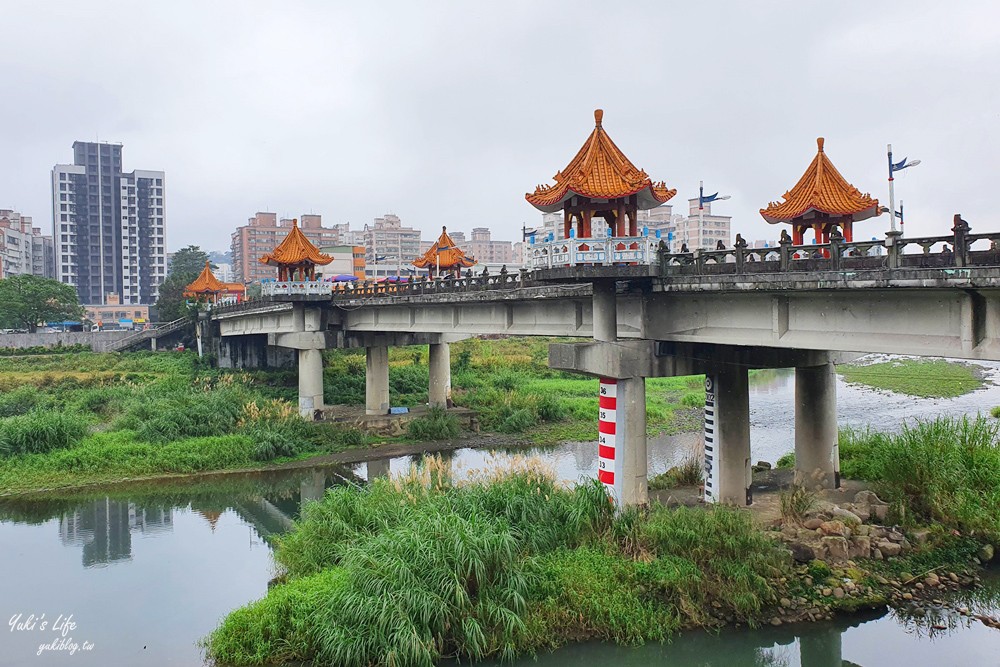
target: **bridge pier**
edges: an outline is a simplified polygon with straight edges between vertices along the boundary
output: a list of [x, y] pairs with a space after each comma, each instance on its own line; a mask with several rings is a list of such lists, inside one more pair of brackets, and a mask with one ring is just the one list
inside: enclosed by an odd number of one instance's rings
[[429, 347], [429, 377], [428, 402], [431, 407], [437, 407], [448, 408], [451, 397], [450, 343], [445, 342], [431, 343]]
[[366, 346], [366, 415], [383, 415], [388, 413], [390, 405], [389, 390], [389, 377], [388, 346], [384, 345]]
[[617, 409], [624, 411], [623, 418], [618, 422], [624, 427], [619, 441], [618, 454], [621, 458], [621, 471], [622, 479], [619, 502], [623, 506], [648, 505], [648, 469], [646, 427], [646, 402], [645, 377], [618, 380], [619, 391]]
[[741, 505], [752, 504], [751, 483], [748, 368], [744, 366], [727, 365], [719, 368], [716, 372], [706, 375], [705, 438], [705, 497], [707, 501]]
[[836, 399], [836, 375], [832, 362], [819, 366], [795, 367], [795, 483], [814, 489], [840, 488], [840, 475]]
[[323, 370], [321, 349], [299, 349], [298, 354], [299, 406], [299, 412], [302, 417], [311, 420], [315, 418], [316, 411], [323, 408]]
[[594, 281], [592, 288], [592, 302], [593, 336], [596, 341], [605, 342], [614, 342], [618, 336], [617, 311], [616, 284], [614, 280]]

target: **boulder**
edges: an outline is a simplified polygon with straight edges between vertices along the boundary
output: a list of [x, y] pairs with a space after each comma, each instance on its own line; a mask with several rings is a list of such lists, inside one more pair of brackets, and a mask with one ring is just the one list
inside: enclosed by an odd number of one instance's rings
[[890, 557], [897, 556], [901, 553], [902, 549], [900, 544], [887, 540], [881, 540], [877, 546], [878, 548], [885, 557]]
[[849, 548], [847, 540], [843, 537], [839, 536], [824, 536], [821, 541], [824, 547], [829, 561], [838, 562], [846, 561], [849, 557]]
[[849, 534], [847, 527], [842, 521], [837, 520], [823, 521], [819, 527], [819, 529], [823, 535], [839, 537], [843, 538]]
[[864, 523], [864, 520], [856, 514], [848, 510], [837, 507], [836, 506], [832, 511], [834, 519], [838, 519], [844, 522], [848, 525], [852, 524], [857, 525]]
[[809, 562], [816, 558], [816, 553], [812, 546], [799, 542], [793, 542], [787, 545], [795, 561], [805, 563]]
[[850, 558], [865, 558], [869, 557], [871, 546], [870, 538], [866, 536], [854, 536], [850, 538], [849, 552]]
[[814, 530], [818, 529], [822, 525], [823, 521], [822, 519], [815, 517], [807, 519], [803, 522], [803, 527], [810, 530]]
[[992, 561], [995, 555], [994, 548], [991, 544], [988, 543], [983, 545], [977, 553], [977, 557], [984, 563]]

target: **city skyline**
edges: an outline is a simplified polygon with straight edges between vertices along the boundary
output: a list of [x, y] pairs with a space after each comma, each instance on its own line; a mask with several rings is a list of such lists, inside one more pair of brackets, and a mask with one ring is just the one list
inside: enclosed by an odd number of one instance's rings
[[[788, 189], [812, 157], [815, 137], [826, 136], [831, 157], [859, 189], [887, 201], [885, 145], [892, 142], [899, 156], [921, 157], [921, 167], [899, 175], [896, 197], [906, 201], [907, 225], [916, 235], [942, 232], [956, 211], [981, 228], [995, 220], [988, 194], [970, 176], [1000, 148], [1000, 137], [991, 131], [998, 94], [990, 85], [1000, 53], [994, 20], [1000, 9], [986, 1], [951, 7], [925, 1], [904, 6], [847, 4], [814, 10], [805, 5], [731, 6], [718, 18], [702, 7], [568, 5], [469, 7], [442, 2], [433, 13], [400, 3], [388, 15], [374, 7], [329, 7], [316, 3], [277, 8], [265, 4], [215, 5], [191, 25], [184, 2], [165, 9], [123, 4], [114, 12], [61, 3], [8, 7], [10, 46], [0, 57], [20, 102], [0, 111], [10, 135], [7, 164], [0, 165], [0, 205], [22, 211], [48, 232], [46, 173], [73, 140], [88, 137], [125, 143], [135, 164], [153, 164], [171, 175], [171, 252], [188, 244], [221, 249], [248, 211], [265, 210], [291, 217], [302, 211], [321, 211], [330, 223], [358, 226], [391, 209], [428, 237], [473, 215], [498, 238], [517, 240], [521, 225], [537, 220], [522, 195], [550, 178], [590, 131], [593, 108], [605, 108], [605, 125], [636, 164], [678, 190], [679, 201], [696, 195], [698, 183], [733, 196], [720, 211], [733, 217], [733, 230], [747, 238], [776, 236], [757, 212]], [[561, 49], [550, 48], [607, 22], [630, 25], [630, 49], [586, 53], [575, 73], [588, 83], [582, 95], [554, 95], [546, 73], [559, 67]], [[121, 39], [78, 51], [68, 37], [107, 21]], [[863, 224], [859, 234], [881, 237], [889, 225], [886, 215]], [[156, 50], [157, 60], [122, 61], [119, 53], [130, 48]], [[664, 24], [698, 26], [663, 39]], [[260, 43], [293, 41], [296, 49], [260, 49]], [[127, 93], [112, 84], [121, 78], [133, 82]], [[96, 85], [109, 91], [105, 98], [89, 94]], [[307, 91], [309, 104], [288, 104]], [[699, 49], [704, 40], [727, 49]], [[61, 113], [73, 99], [74, 114]]]

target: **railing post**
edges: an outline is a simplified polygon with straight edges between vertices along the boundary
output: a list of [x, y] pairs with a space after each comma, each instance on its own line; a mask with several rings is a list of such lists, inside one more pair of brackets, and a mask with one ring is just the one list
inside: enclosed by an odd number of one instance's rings
[[968, 265], [969, 261], [969, 244], [967, 238], [970, 228], [969, 224], [961, 218], [961, 214], [954, 214], [954, 225], [952, 229], [954, 236], [954, 256], [955, 266], [960, 267], [964, 267]]
[[903, 233], [892, 229], [891, 231], [886, 232], [886, 240], [885, 244], [887, 252], [887, 268], [892, 269], [900, 268], [901, 263], [901, 256], [900, 247], [898, 241]]
[[844, 238], [839, 229], [835, 227], [829, 237], [831, 266], [832, 269], [838, 271], [841, 269], [841, 264], [843, 249], [843, 242]]
[[704, 273], [704, 262], [701, 251], [701, 248], [697, 248], [693, 251], [694, 261], [697, 268], [697, 273], [700, 274]]
[[790, 249], [792, 242], [789, 238], [782, 238], [779, 242], [779, 262], [780, 270], [787, 271], [789, 267], [790, 257], [791, 254]]

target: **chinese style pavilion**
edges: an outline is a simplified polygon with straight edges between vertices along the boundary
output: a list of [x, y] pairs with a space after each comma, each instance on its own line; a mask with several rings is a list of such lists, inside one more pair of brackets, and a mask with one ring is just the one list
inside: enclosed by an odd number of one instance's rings
[[863, 194], [846, 180], [834, 166], [824, 152], [824, 140], [821, 136], [817, 141], [818, 153], [794, 187], [783, 195], [784, 202], [772, 202], [765, 208], [760, 210], [762, 217], [769, 223], [788, 223], [792, 225], [792, 241], [794, 245], [802, 245], [805, 231], [810, 228], [814, 230], [817, 241], [823, 243], [829, 242], [830, 234], [835, 226], [841, 226], [844, 240], [850, 242], [853, 237], [853, 223], [880, 215], [879, 202], [868, 194]]
[[245, 285], [238, 283], [226, 283], [217, 279], [211, 271], [210, 263], [206, 261], [205, 266], [197, 278], [184, 288], [183, 297], [204, 298], [215, 304], [220, 297], [235, 296], [239, 302], [245, 297]]
[[414, 260], [412, 264], [418, 268], [426, 268], [431, 275], [460, 271], [463, 268], [467, 268], [476, 264], [476, 260], [466, 257], [463, 251], [457, 247], [451, 237], [447, 234], [446, 227], [442, 227], [442, 232], [439, 238], [426, 253]]
[[282, 241], [272, 252], [261, 257], [259, 261], [264, 264], [278, 268], [278, 281], [315, 281], [315, 265], [326, 265], [334, 261], [331, 256], [321, 253], [300, 230], [297, 223], [297, 219], [293, 219], [292, 229]]
[[665, 203], [676, 194], [676, 190], [667, 188], [664, 182], [654, 183], [644, 170], [637, 169], [608, 136], [602, 125], [603, 111], [599, 109], [594, 112], [596, 126], [584, 145], [566, 167], [554, 176], [555, 186], [538, 185], [534, 192], [525, 195], [527, 201], [540, 211], [547, 212], [564, 211], [564, 234], [569, 239], [575, 222], [577, 238], [592, 238], [592, 217], [604, 218], [615, 237], [638, 236], [637, 211], [650, 209]]

